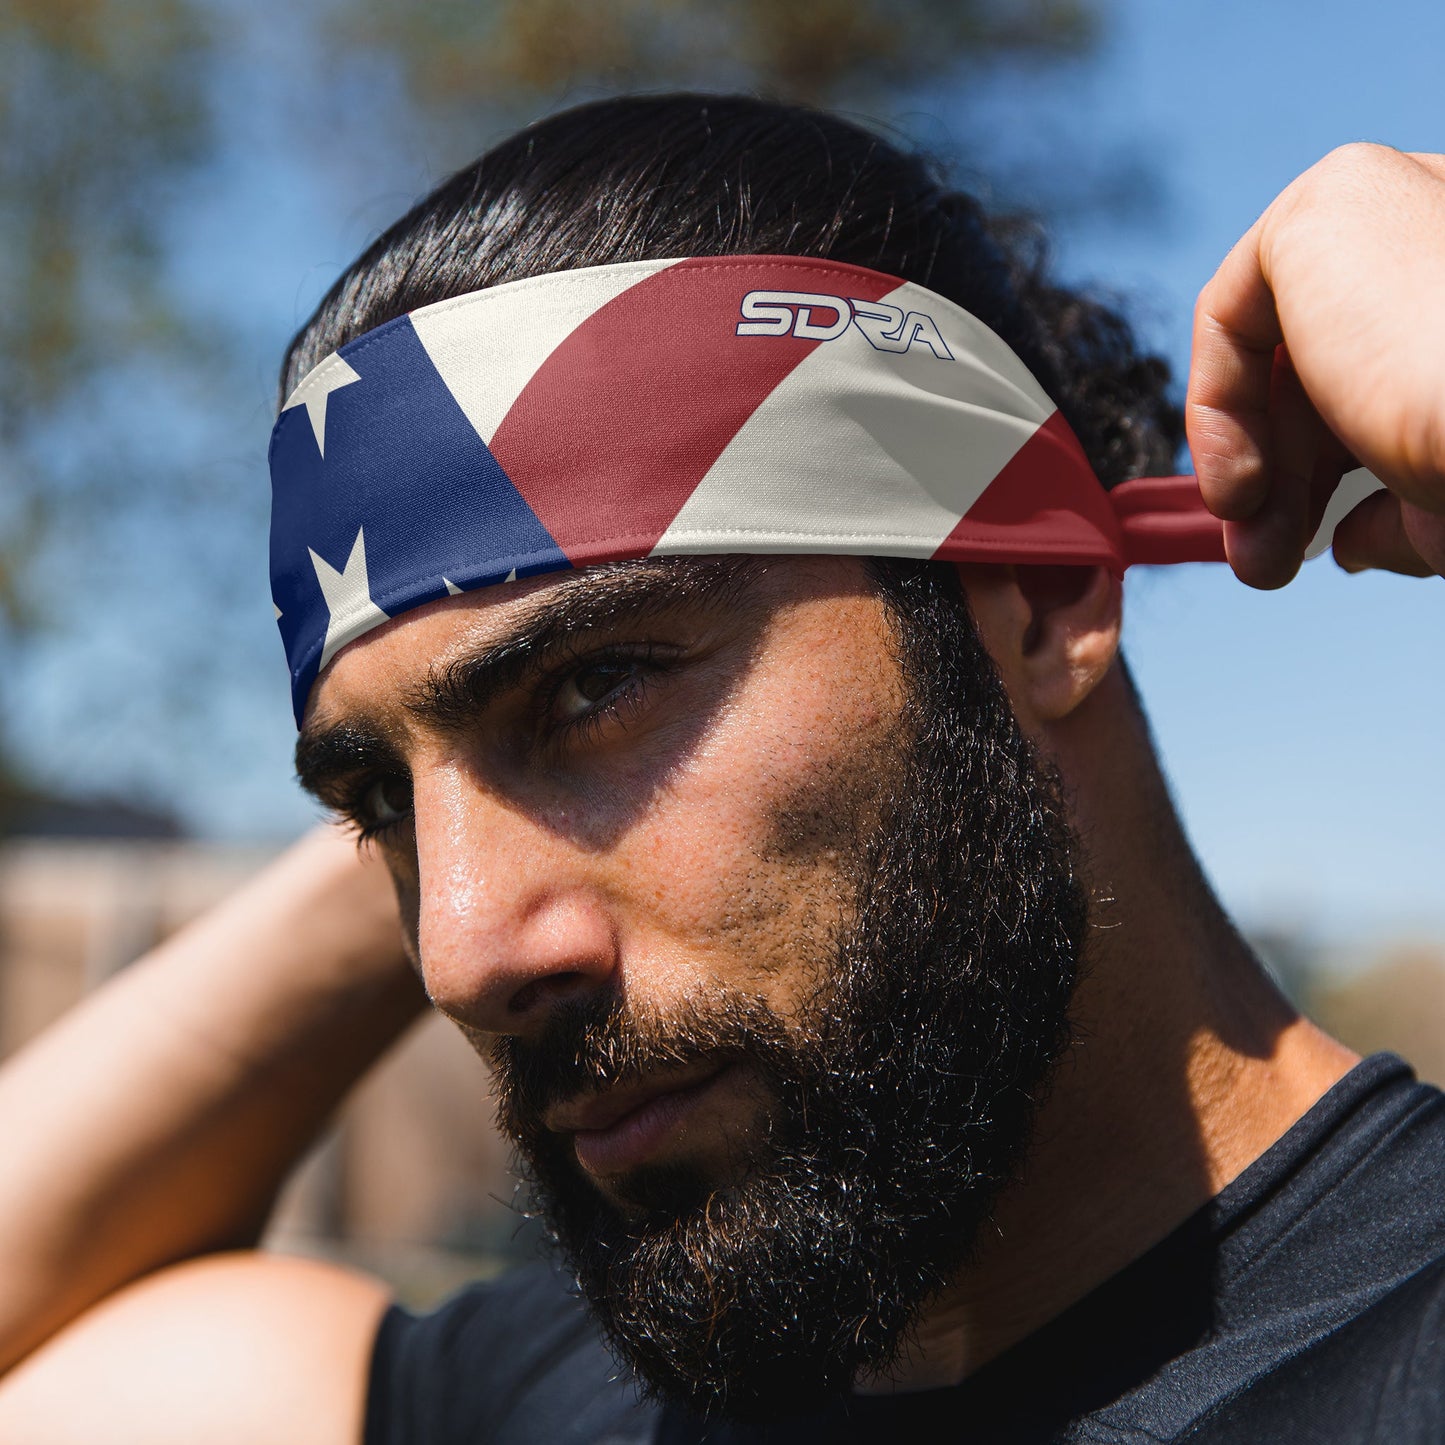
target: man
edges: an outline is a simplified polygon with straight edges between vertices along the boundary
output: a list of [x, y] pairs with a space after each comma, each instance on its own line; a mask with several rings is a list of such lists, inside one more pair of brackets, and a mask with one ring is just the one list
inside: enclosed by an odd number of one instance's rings
[[298, 710], [302, 780], [370, 839], [396, 884], [409, 959], [496, 1071], [503, 1112], [567, 1266], [524, 1271], [417, 1321], [349, 1273], [246, 1253], [278, 1185], [336, 1100], [420, 1006], [371, 866], [313, 839], [234, 904], [107, 988], [0, 1079], [5, 1138], [0, 1436], [17, 1440], [608, 1441], [1440, 1438], [1445, 1121], [1439, 1096], [1386, 1056], [1362, 1062], [1287, 1007], [1222, 914], [1181, 836], [1119, 653], [1120, 573], [1129, 562], [1222, 554], [1254, 586], [1286, 583], [1322, 527], [1344, 566], [1445, 571], [1444, 159], [1356, 146], [1328, 157], [1276, 200], [1200, 297], [1187, 416], [1199, 487], [1164, 480], [1178, 436], [1159, 365], [1136, 356], [1121, 322], [1046, 283], [966, 198], [941, 192], [924, 166], [841, 121], [750, 101], [677, 97], [607, 102], [542, 123], [439, 189], [350, 269], [294, 344], [274, 446], [273, 573]]

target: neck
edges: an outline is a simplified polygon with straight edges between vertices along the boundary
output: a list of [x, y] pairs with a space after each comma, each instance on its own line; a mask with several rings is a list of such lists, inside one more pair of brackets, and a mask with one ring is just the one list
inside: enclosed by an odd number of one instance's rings
[[1061, 1063], [1041, 1109], [1025, 1168], [1001, 1197], [972, 1265], [926, 1314], [907, 1359], [882, 1389], [917, 1390], [955, 1383], [1037, 1329], [1159, 1241], [1264, 1152], [1359, 1059], [1292, 1010], [1221, 910], [1190, 850], [1168, 797], [1143, 717], [1121, 666], [1116, 666], [1090, 699], [1044, 740], [1070, 791], [1091, 899], [1091, 931], [1074, 1008], [1075, 1041]]

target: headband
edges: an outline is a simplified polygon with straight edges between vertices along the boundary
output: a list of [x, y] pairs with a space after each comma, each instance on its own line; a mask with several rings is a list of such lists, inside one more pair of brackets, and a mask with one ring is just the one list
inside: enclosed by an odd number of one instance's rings
[[[1131, 564], [1224, 560], [1221, 525], [1205, 510], [1193, 477], [1144, 478], [1105, 491], [1060, 412], [1009, 346], [971, 313], [926, 288], [866, 268], [803, 257], [732, 256], [618, 264], [541, 275], [425, 306], [356, 338], [313, 368], [288, 399], [273, 430], [271, 562], [274, 607], [289, 661], [298, 724], [312, 683], [339, 649], [400, 613], [467, 590], [588, 563], [664, 555], [738, 553], [845, 553], [967, 561], [1103, 565], [1119, 575]], [[1353, 472], [1337, 492], [1311, 551], [1327, 547], [1335, 522], [1378, 482]]]

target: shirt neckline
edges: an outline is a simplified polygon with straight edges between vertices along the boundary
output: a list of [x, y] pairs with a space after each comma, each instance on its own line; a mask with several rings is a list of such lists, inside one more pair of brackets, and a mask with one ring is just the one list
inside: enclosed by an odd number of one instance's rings
[[1006, 1426], [1010, 1442], [1048, 1438], [1050, 1430], [1108, 1404], [1154, 1363], [1160, 1366], [1197, 1343], [1210, 1326], [1208, 1319], [1168, 1310], [1173, 1279], [1195, 1279], [1207, 1266], [1212, 1276], [1221, 1246], [1244, 1225], [1274, 1205], [1281, 1205], [1251, 1255], [1263, 1253], [1310, 1203], [1280, 1204], [1280, 1190], [1308, 1169], [1332, 1135], [1351, 1120], [1368, 1100], [1401, 1080], [1414, 1080], [1411, 1066], [1394, 1054], [1377, 1052], [1354, 1066], [1232, 1181], [1159, 1241], [1059, 1314], [957, 1385], [893, 1394], [849, 1395], [845, 1412], [858, 1422], [922, 1423], [944, 1413], [978, 1426], [979, 1439], [989, 1438], [988, 1425]]

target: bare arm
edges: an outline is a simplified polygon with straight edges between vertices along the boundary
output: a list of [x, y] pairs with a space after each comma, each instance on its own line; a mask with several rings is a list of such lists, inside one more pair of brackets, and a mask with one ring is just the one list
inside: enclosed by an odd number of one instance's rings
[[11, 1445], [289, 1445], [357, 1445], [362, 1438], [370, 1356], [387, 1294], [377, 1281], [326, 1264], [253, 1252], [207, 1256], [157, 1271], [105, 1298], [0, 1379], [0, 1439]]
[[382, 868], [357, 861], [353, 844], [334, 834], [316, 834], [300, 843], [233, 898], [106, 985], [0, 1071], [0, 1282], [0, 1372], [113, 1292], [176, 1261], [256, 1240], [280, 1184], [346, 1090], [422, 1009], [425, 997], [403, 956], [394, 902]]

